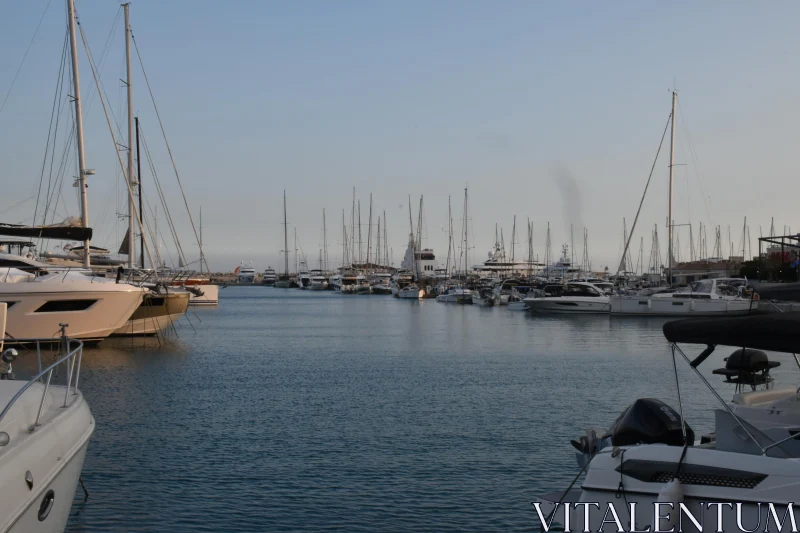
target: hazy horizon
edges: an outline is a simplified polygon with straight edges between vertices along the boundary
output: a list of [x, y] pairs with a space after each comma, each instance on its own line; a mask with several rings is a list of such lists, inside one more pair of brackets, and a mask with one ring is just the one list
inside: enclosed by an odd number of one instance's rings
[[[232, 271], [242, 260], [259, 269], [283, 269], [283, 193], [286, 189], [291, 249], [294, 230], [312, 268], [322, 242], [322, 210], [326, 211], [330, 263], [338, 267], [342, 248], [342, 211], [349, 229], [353, 190], [360, 201], [364, 240], [371, 192], [374, 214], [386, 212], [388, 240], [398, 266], [409, 238], [408, 203], [411, 196], [415, 228], [420, 194], [425, 196], [425, 241], [445, 264], [449, 196], [456, 239], [461, 235], [464, 187], [469, 187], [470, 264], [483, 261], [494, 242], [497, 223], [509, 250], [514, 214], [517, 221], [516, 256], [527, 255], [526, 221], [534, 223], [534, 254], [543, 260], [546, 228], [550, 222], [554, 260], [574, 227], [575, 258], [581, 260], [585, 226], [593, 269], [617, 268], [622, 250], [623, 218], [631, 226], [670, 111], [672, 89], [679, 90], [675, 154], [675, 223], [708, 227], [706, 253], [713, 254], [714, 226], [722, 226], [723, 255], [739, 255], [745, 216], [754, 253], [774, 216], [776, 233], [794, 225], [793, 198], [798, 195], [793, 124], [800, 116], [794, 101], [800, 82], [794, 51], [800, 43], [795, 27], [800, 5], [789, 1], [758, 5], [743, 2], [609, 3], [458, 2], [375, 4], [354, 1], [273, 3], [132, 2], [131, 24], [196, 224], [202, 206], [204, 250], [212, 271]], [[48, 221], [78, 215], [75, 156], [64, 135], [71, 126], [70, 89], [56, 92], [65, 36], [65, 1], [16, 4], [0, 22], [0, 104], [0, 157], [5, 163], [5, 193], [0, 205], [0, 222], [40, 223], [48, 189], [55, 192]], [[126, 191], [85, 50], [79, 45], [87, 166], [97, 171], [89, 180], [89, 222], [96, 232], [92, 244], [116, 251], [125, 233]], [[119, 144], [127, 146], [123, 26], [118, 3], [75, 1], [112, 112]], [[198, 250], [135, 52], [133, 74], [134, 107], [187, 258], [196, 259]], [[651, 233], [656, 223], [665, 261], [669, 138], [667, 134], [630, 249], [635, 265], [643, 237], [645, 268], [649, 262]], [[149, 221], [159, 202], [148, 160], [141, 163]], [[60, 110], [57, 138], [45, 156], [54, 100]], [[677, 228], [681, 259], [689, 259], [688, 226]], [[162, 206], [158, 207], [159, 228], [170, 243]]]

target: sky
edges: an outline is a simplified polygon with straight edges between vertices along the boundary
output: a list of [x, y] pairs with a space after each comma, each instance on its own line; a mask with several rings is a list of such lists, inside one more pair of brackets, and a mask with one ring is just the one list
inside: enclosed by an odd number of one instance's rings
[[[527, 255], [526, 220], [532, 221], [534, 254], [543, 260], [548, 222], [554, 257], [573, 240], [577, 261], [583, 252], [583, 228], [593, 269], [619, 265], [623, 242], [623, 218], [630, 229], [670, 112], [672, 88], [678, 91], [675, 137], [674, 218], [681, 259], [689, 259], [689, 232], [707, 224], [707, 255], [714, 250], [714, 226], [722, 226], [723, 254], [739, 250], [746, 216], [753, 253], [773, 220], [779, 234], [785, 226], [800, 229], [793, 213], [800, 189], [796, 174], [800, 34], [796, 30], [800, 4], [791, 1], [561, 2], [442, 0], [436, 2], [278, 1], [134, 0], [131, 4], [131, 25], [195, 223], [202, 207], [204, 252], [213, 271], [230, 271], [241, 262], [282, 270], [284, 188], [287, 196], [289, 227], [313, 268], [323, 241], [322, 214], [325, 209], [330, 263], [338, 266], [342, 252], [342, 211], [349, 220], [354, 187], [366, 238], [370, 192], [375, 214], [386, 212], [388, 239], [395, 265], [400, 263], [408, 240], [410, 195], [415, 227], [420, 194], [424, 196], [424, 240], [444, 263], [448, 246], [448, 201], [451, 197], [456, 241], [462, 233], [464, 188], [468, 188], [470, 264], [484, 260], [500, 226], [509, 249], [514, 215], [517, 221], [516, 255]], [[40, 223], [48, 187], [62, 194], [48, 217], [78, 216], [75, 155], [64, 136], [70, 129], [69, 91], [56, 92], [66, 31], [66, 1], [33, 0], [9, 4], [0, 25], [0, 153], [3, 193], [0, 197], [0, 222]], [[79, 46], [87, 166], [97, 172], [89, 178], [89, 221], [94, 230], [93, 244], [117, 250], [125, 232], [126, 187], [83, 45]], [[120, 3], [109, 0], [76, 0], [77, 11], [100, 77], [120, 146], [127, 147], [124, 42]], [[184, 253], [192, 261], [200, 253], [134, 49], [133, 104]], [[666, 248], [669, 137], [667, 133], [632, 241], [633, 263], [644, 240], [643, 263], [649, 262], [652, 230], [657, 225], [663, 256]], [[145, 163], [142, 174], [147, 218], [158, 218], [165, 257], [174, 248], [161, 207], [152, 173]], [[61, 111], [57, 140], [48, 144], [54, 100]], [[56, 183], [63, 152], [67, 153], [65, 179]]]

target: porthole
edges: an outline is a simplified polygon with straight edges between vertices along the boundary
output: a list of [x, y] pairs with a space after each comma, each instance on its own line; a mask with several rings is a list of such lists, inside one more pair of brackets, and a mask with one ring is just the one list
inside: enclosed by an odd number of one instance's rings
[[40, 505], [38, 513], [38, 519], [40, 522], [45, 520], [51, 512], [54, 502], [54, 492], [52, 489], [47, 491]]

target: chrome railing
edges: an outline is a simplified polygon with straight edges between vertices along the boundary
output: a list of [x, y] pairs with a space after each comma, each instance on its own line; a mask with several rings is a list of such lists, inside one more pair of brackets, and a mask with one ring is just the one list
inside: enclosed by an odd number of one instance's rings
[[83, 342], [76, 339], [71, 339], [66, 336], [67, 324], [61, 324], [61, 334], [59, 342], [59, 358], [46, 368], [42, 368], [42, 344], [52, 345], [53, 339], [13, 339], [15, 345], [35, 343], [38, 361], [38, 374], [30, 380], [14, 395], [0, 412], [0, 423], [19, 398], [37, 382], [44, 382], [44, 387], [39, 404], [34, 424], [28, 427], [31, 433], [38, 427], [48, 390], [52, 380], [54, 371], [62, 365], [66, 365], [66, 384], [63, 403], [62, 407], [67, 407], [69, 403], [69, 397], [77, 395], [79, 382], [83, 348]]

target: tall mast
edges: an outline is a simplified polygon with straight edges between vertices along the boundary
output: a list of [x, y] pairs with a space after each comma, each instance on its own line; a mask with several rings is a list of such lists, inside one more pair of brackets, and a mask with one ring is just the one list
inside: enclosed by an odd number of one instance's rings
[[346, 228], [345, 215], [345, 211], [343, 208], [342, 215], [343, 241], [342, 260], [342, 268], [343, 270], [347, 263], [347, 254], [348, 240]]
[[284, 214], [284, 228], [285, 244], [284, 248], [285, 254], [285, 274], [288, 278], [289, 259], [288, 240], [288, 227], [287, 218], [286, 195], [286, 191], [284, 190], [283, 206]]
[[416, 282], [416, 244], [414, 234], [410, 195], [408, 201], [409, 211], [409, 216], [410, 230], [409, 243], [411, 247], [411, 267], [412, 275]]
[[[420, 258], [421, 260], [422, 240], [422, 234], [423, 212], [423, 197], [421, 194], [420, 199], [420, 203], [418, 217], [418, 223], [417, 232], [418, 236], [417, 249], [416, 253], [420, 254]], [[418, 261], [416, 264], [417, 276], [419, 279]]]
[[386, 213], [384, 209], [383, 213], [383, 217], [384, 225], [383, 224], [384, 238], [385, 260], [385, 264], [388, 268], [390, 265], [389, 261], [388, 246], [387, 234], [386, 219]]
[[[75, 118], [76, 140], [78, 154], [79, 182], [81, 205], [81, 224], [83, 228], [89, 228], [88, 213], [88, 205], [86, 176], [95, 173], [86, 168], [85, 161], [82, 110], [82, 102], [80, 92], [80, 83], [78, 63], [74, 0], [67, 0], [68, 10], [68, 23], [70, 39], [73, 80], [73, 96], [75, 107]], [[90, 242], [87, 238], [84, 242], [84, 256], [83, 261], [84, 267], [90, 267]]]
[[[515, 251], [516, 229], [516, 215], [514, 215], [513, 218], [512, 232], [511, 241], [511, 262], [513, 263], [515, 259]], [[512, 267], [512, 274], [513, 272], [513, 265]]]
[[[202, 275], [203, 271], [204, 255], [202, 245], [203, 241], [202, 234], [202, 206], [200, 206], [199, 219], [199, 234], [200, 256], [200, 272]], [[140, 188], [141, 186], [141, 178], [140, 181]]]
[[451, 205], [451, 200], [449, 195], [448, 197], [448, 248], [446, 266], [446, 275], [449, 279], [451, 274], [450, 270], [451, 256], [451, 251], [453, 247], [452, 222]]
[[132, 147], [134, 138], [132, 94], [131, 77], [130, 31], [129, 9], [130, 5], [129, 3], [122, 4], [124, 12], [125, 34], [126, 68], [127, 73], [126, 78], [128, 113], [128, 179], [130, 183], [128, 209], [128, 268], [133, 268], [135, 251], [134, 242], [134, 202], [133, 191], [136, 184], [134, 176], [133, 155]]
[[324, 265], [323, 270], [327, 272], [328, 266], [327, 238], [326, 225], [325, 209], [323, 207], [323, 253]]
[[368, 226], [368, 236], [366, 256], [366, 260], [368, 264], [371, 262], [371, 249], [372, 227], [372, 193], [370, 193], [369, 213]]
[[668, 285], [672, 285], [673, 240], [673, 179], [674, 157], [675, 125], [676, 100], [677, 94], [674, 90], [672, 93], [672, 108], [670, 120], [670, 132], [671, 136], [670, 143], [669, 182], [669, 196], [668, 219]]
[[465, 283], [468, 276], [468, 253], [469, 249], [468, 244], [468, 190], [465, 186], [464, 207], [464, 219], [463, 223], [464, 227], [464, 251], [463, 255], [464, 259], [464, 277]]
[[353, 187], [353, 196], [351, 218], [351, 223], [350, 242], [351, 240], [350, 258], [351, 266], [355, 261], [356, 257], [355, 248], [355, 207], [356, 203], [355, 196], [355, 187]]
[[381, 245], [381, 219], [379, 215], [377, 218], [377, 239], [375, 251], [375, 256], [374, 254], [375, 259], [373, 261], [376, 265], [380, 265], [381, 261], [380, 252], [381, 248], [380, 243]]
[[[139, 130], [139, 118], [135, 116], [136, 142], [136, 148], [137, 176], [139, 199], [139, 214], [143, 221], [144, 212], [143, 209], [143, 201], [141, 177], [140, 135]], [[145, 246], [144, 239], [145, 239], [143, 227], [140, 236], [141, 269], [145, 269]], [[202, 274], [203, 263], [202, 240], [202, 220], [201, 218], [200, 227], [200, 243], [201, 263], [200, 265]]]
[[359, 264], [363, 265], [363, 253], [362, 230], [361, 219], [360, 200], [358, 200], [358, 256]]

